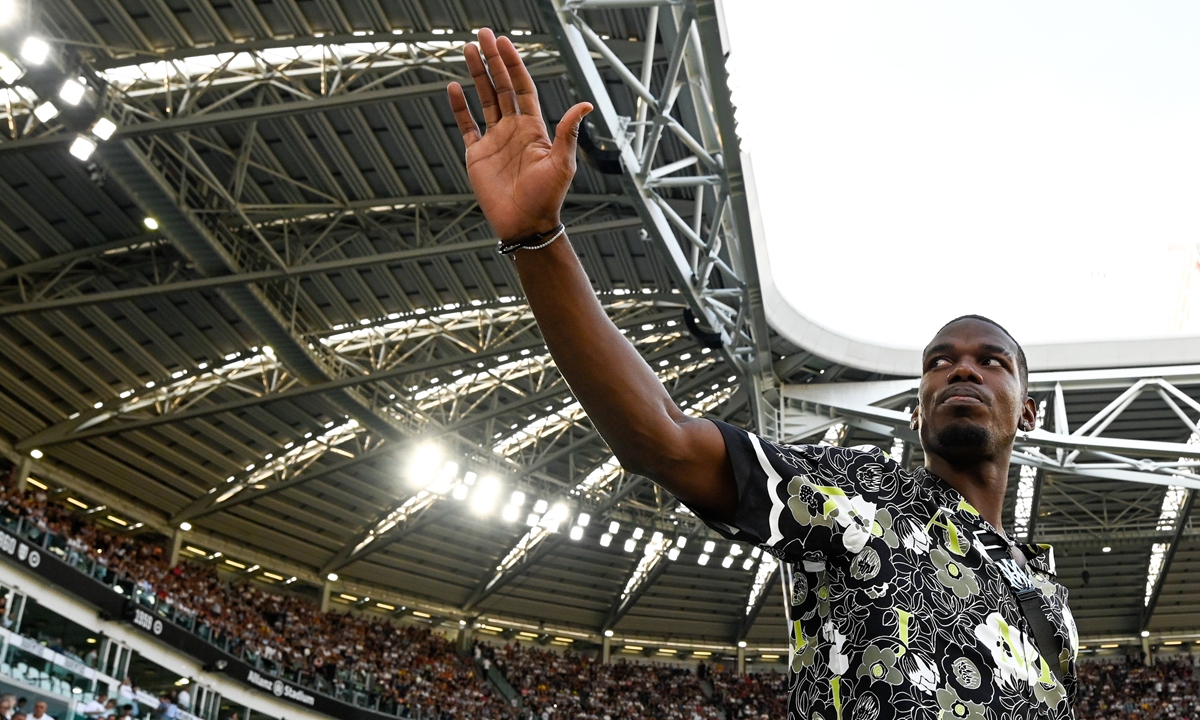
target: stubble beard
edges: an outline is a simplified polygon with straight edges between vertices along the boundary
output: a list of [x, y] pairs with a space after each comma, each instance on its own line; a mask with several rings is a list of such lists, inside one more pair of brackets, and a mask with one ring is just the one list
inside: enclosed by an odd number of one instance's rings
[[941, 455], [948, 458], [967, 460], [980, 458], [988, 454], [992, 439], [991, 432], [985, 427], [971, 423], [955, 423], [940, 429], [935, 438]]

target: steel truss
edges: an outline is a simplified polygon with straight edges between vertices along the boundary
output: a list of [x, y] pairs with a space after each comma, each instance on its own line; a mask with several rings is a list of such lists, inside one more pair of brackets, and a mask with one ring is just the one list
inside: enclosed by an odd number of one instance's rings
[[[624, 181], [645, 224], [647, 236], [659, 249], [699, 324], [716, 333], [748, 392], [756, 429], [767, 437], [777, 436], [777, 382], [772, 371], [767, 328], [758, 293], [757, 267], [750, 238], [750, 219], [741, 172], [741, 159], [727, 83], [719, 15], [713, 1], [553, 0], [554, 17], [550, 23], [572, 79], [595, 106], [594, 121], [603, 135], [619, 149]], [[646, 54], [636, 73], [587, 22], [588, 10], [645, 9], [646, 27], [643, 40]], [[622, 115], [606, 84], [606, 77], [618, 79], [637, 100], [633, 115]], [[660, 39], [666, 61], [665, 73], [655, 79], [654, 56]], [[680, 156], [667, 158], [664, 150], [666, 146], [679, 147]], [[607, 75], [601, 73], [603, 63], [607, 63]]]

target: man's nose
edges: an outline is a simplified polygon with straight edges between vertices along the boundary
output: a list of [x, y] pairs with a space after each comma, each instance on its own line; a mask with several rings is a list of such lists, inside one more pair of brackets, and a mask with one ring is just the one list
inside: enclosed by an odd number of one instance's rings
[[960, 358], [954, 365], [948, 378], [948, 382], [973, 382], [977, 383], [982, 382], [982, 377], [976, 365], [972, 359], [968, 358]]

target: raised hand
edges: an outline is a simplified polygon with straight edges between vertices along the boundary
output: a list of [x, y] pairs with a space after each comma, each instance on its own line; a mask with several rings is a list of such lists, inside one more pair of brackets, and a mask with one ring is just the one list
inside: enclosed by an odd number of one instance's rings
[[576, 168], [575, 153], [579, 122], [593, 107], [588, 103], [579, 103], [567, 111], [558, 124], [554, 141], [550, 142], [540, 110], [535, 84], [512, 42], [506, 37], [497, 39], [490, 29], [484, 28], [478, 34], [479, 46], [468, 45], [465, 50], [466, 61], [480, 98], [487, 132], [482, 135], [468, 107], [462, 87], [456, 81], [448, 85], [450, 103], [465, 144], [468, 176], [481, 208], [500, 239], [511, 240], [551, 230], [560, 223], [560, 210]]

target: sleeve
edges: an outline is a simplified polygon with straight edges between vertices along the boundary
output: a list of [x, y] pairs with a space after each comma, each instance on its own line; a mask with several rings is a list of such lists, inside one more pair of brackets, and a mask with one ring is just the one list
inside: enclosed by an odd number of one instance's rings
[[706, 524], [729, 539], [758, 545], [787, 561], [801, 561], [806, 552], [817, 552], [825, 555], [861, 551], [872, 534], [882, 529], [876, 522], [878, 481], [893, 463], [877, 447], [869, 450], [814, 445], [794, 446], [771, 443], [745, 430], [717, 421], [713, 421], [721, 431], [737, 485], [738, 509], [729, 525], [698, 514]]

